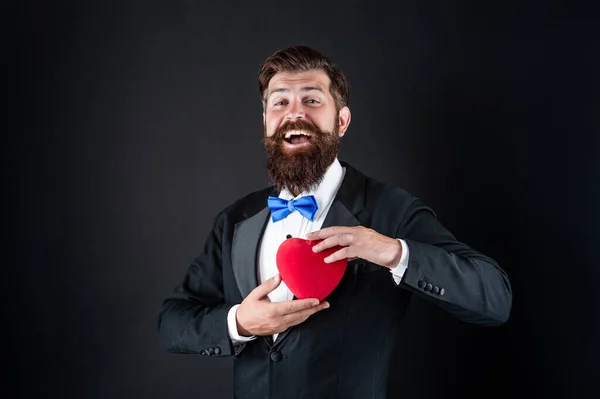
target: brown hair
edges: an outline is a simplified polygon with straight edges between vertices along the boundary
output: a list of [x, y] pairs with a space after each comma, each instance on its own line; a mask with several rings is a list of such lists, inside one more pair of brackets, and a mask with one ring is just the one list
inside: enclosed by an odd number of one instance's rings
[[258, 77], [260, 94], [264, 105], [266, 92], [269, 82], [276, 73], [281, 72], [302, 72], [317, 69], [323, 70], [327, 74], [330, 79], [330, 93], [334, 99], [337, 111], [348, 104], [349, 98], [349, 84], [346, 77], [337, 65], [336, 65], [327, 57], [315, 50], [306, 46], [294, 46], [279, 50], [270, 56], [264, 63], [261, 69]]

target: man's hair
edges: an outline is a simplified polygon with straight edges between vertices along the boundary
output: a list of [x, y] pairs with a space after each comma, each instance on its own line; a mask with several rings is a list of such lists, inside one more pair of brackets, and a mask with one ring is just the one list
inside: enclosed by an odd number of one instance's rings
[[349, 102], [349, 84], [346, 77], [338, 66], [333, 63], [330, 59], [319, 52], [306, 46], [294, 46], [279, 50], [270, 56], [264, 63], [261, 69], [258, 77], [260, 93], [264, 107], [266, 100], [266, 92], [269, 82], [274, 75], [279, 72], [303, 72], [313, 70], [322, 70], [327, 74], [330, 79], [330, 92], [335, 102], [337, 112]]

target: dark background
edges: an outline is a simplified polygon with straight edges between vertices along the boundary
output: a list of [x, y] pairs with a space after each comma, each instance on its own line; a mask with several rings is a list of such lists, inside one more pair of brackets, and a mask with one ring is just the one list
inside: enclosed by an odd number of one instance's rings
[[198, 255], [216, 213], [238, 197], [267, 185], [261, 141], [262, 121], [256, 76], [262, 61], [277, 49], [293, 44], [309, 44], [335, 59], [351, 81], [352, 124], [342, 144], [341, 157], [371, 176], [404, 187], [425, 201], [458, 239], [495, 258], [508, 273], [515, 293], [511, 319], [499, 328], [481, 328], [456, 321], [438, 309], [416, 298], [411, 305], [393, 391], [397, 397], [442, 398], [492, 396], [599, 397], [600, 355], [599, 247], [600, 231], [600, 113], [598, 91], [598, 19], [591, 6], [569, 2], [521, 2], [512, 6], [478, 1], [372, 3], [364, 1], [239, 4], [182, 0], [162, 2], [24, 2], [3, 7], [6, 30], [5, 123], [3, 154], [4, 266], [2, 280], [3, 324], [2, 389], [16, 388], [16, 397], [121, 398], [231, 398], [232, 359], [167, 354], [157, 345], [156, 318], [162, 299], [182, 277], [189, 262]]

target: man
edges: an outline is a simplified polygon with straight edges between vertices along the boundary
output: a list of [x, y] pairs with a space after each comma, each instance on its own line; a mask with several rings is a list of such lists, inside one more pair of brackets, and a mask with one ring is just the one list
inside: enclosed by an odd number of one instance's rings
[[[404, 315], [412, 294], [424, 297], [466, 322], [497, 326], [508, 320], [512, 298], [508, 277], [495, 261], [459, 242], [437, 220], [432, 210], [409, 193], [367, 177], [347, 163], [337, 160], [340, 139], [347, 132], [351, 119], [348, 103], [348, 83], [342, 72], [327, 57], [308, 47], [298, 46], [278, 51], [266, 60], [259, 75], [259, 87], [263, 102], [264, 140], [268, 161], [268, 175], [274, 186], [250, 194], [227, 207], [217, 216], [202, 253], [190, 266], [182, 282], [164, 302], [158, 325], [161, 343], [170, 352], [222, 356], [234, 355], [234, 392], [237, 399], [275, 398], [386, 398], [387, 382], [394, 372], [390, 367], [391, 354], [398, 341]], [[320, 242], [313, 249], [318, 252], [338, 246], [343, 247], [325, 259], [327, 263], [348, 258], [348, 264], [341, 281], [325, 300], [296, 299], [278, 275], [275, 257], [279, 245], [292, 236]]]

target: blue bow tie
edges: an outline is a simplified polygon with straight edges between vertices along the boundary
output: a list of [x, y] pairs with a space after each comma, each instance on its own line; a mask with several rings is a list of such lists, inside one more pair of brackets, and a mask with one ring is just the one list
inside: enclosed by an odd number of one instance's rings
[[309, 220], [312, 221], [318, 209], [316, 198], [311, 194], [310, 196], [306, 196], [293, 200], [287, 200], [276, 197], [269, 196], [268, 201], [268, 207], [270, 208], [273, 222], [276, 222], [284, 218], [293, 211], [296, 210]]

